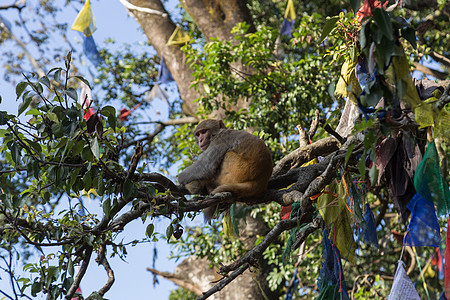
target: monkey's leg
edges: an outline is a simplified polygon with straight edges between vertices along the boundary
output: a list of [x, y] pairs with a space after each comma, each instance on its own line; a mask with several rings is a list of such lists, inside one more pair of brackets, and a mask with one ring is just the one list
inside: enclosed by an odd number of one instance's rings
[[215, 194], [223, 192], [230, 192], [234, 195], [240, 198], [250, 197], [258, 195], [264, 192], [265, 188], [267, 188], [257, 181], [247, 181], [249, 182], [237, 183], [229, 183], [223, 184], [215, 188], [210, 194]]
[[190, 193], [191, 194], [208, 194], [207, 189], [203, 181], [194, 181], [190, 182], [184, 186]]

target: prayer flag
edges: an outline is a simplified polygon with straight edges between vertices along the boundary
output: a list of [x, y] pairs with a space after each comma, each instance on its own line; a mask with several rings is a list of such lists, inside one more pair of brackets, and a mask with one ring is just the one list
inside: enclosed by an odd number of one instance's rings
[[190, 39], [189, 35], [182, 30], [179, 26], [177, 26], [172, 34], [169, 39], [167, 43], [168, 46], [176, 45], [180, 45], [185, 44], [190, 41]]
[[164, 57], [162, 54], [160, 64], [160, 68], [158, 73], [157, 82], [161, 84], [166, 83], [173, 81], [174, 81], [173, 77], [170, 72], [165, 63]]
[[157, 83], [156, 83], [151, 90], [144, 100], [145, 101], [149, 103], [155, 100], [155, 99], [159, 99], [163, 101], [168, 102], [168, 97], [166, 94]]
[[91, 34], [91, 36], [83, 37], [83, 50], [89, 60], [96, 66], [102, 61], [102, 57], [100, 55], [99, 51], [98, 51], [94, 40], [92, 36]]
[[366, 210], [364, 214], [364, 218], [366, 226], [363, 226], [361, 229], [362, 235], [365, 241], [373, 245], [377, 248], [379, 248], [377, 235], [376, 232], [374, 216], [369, 204], [367, 202], [366, 205]]
[[82, 9], [77, 16], [72, 26], [72, 30], [79, 31], [83, 33], [85, 37], [91, 36], [96, 29], [95, 26], [95, 21], [93, 13], [90, 5], [89, 0], [86, 0], [86, 1]]
[[447, 215], [450, 211], [450, 191], [448, 186], [441, 174], [439, 164], [439, 158], [434, 141], [428, 144], [426, 151], [422, 160], [419, 164], [414, 175], [414, 186], [418, 194], [420, 194], [423, 198], [436, 205], [438, 216], [442, 216]]
[[450, 218], [448, 218], [447, 223], [446, 245], [446, 248], [444, 256], [444, 291], [446, 298], [450, 298]]
[[407, 207], [412, 213], [410, 222], [408, 226], [404, 241], [405, 244], [412, 247], [423, 246], [428, 246], [439, 247], [440, 241], [440, 230], [433, 203], [426, 200], [420, 195], [416, 193], [407, 206]]
[[390, 294], [387, 298], [387, 300], [401, 300], [405, 299], [416, 300], [421, 300], [413, 284], [407, 274], [403, 266], [403, 262], [400, 260], [398, 263], [397, 269], [394, 276], [394, 279]]
[[289, 21], [288, 19], [284, 18], [282, 24], [281, 28], [280, 33], [282, 36], [288, 36], [290, 39], [292, 35], [292, 34], [291, 30], [295, 22], [295, 20], [293, 20]]
[[284, 18], [289, 20], [291, 21], [296, 19], [296, 15], [294, 6], [293, 1], [294, 0], [288, 0], [288, 1], [285, 13]]

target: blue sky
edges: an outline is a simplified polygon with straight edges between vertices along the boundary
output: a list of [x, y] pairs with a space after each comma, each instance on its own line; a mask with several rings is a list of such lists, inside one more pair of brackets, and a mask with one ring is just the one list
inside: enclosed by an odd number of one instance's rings
[[[105, 295], [110, 300], [128, 299], [167, 299], [171, 290], [177, 286], [159, 276], [159, 285], [153, 287], [151, 274], [145, 269], [152, 266], [154, 242], [127, 248], [128, 254], [125, 262], [116, 257], [109, 260], [114, 271], [116, 280], [110, 291]], [[93, 36], [97, 44], [102, 47], [106, 38], [116, 39], [117, 44], [124, 43], [147, 42], [146, 37], [135, 20], [129, 16], [126, 10], [118, 0], [102, 1], [91, 0], [91, 6], [95, 17], [97, 29]], [[80, 285], [85, 297], [93, 291], [100, 289], [106, 283], [107, 279], [104, 269], [95, 263], [95, 255], [93, 255], [85, 277]], [[15, 95], [15, 85], [3, 80], [3, 70], [0, 68], [0, 94], [2, 98], [0, 105], [0, 110], [5, 110], [11, 113], [17, 113], [18, 102]], [[162, 271], [173, 272], [176, 262], [167, 260], [170, 249], [165, 240], [157, 242], [158, 252], [158, 258], [156, 262], [156, 268]], [[145, 234], [145, 229], [148, 221], [143, 225], [141, 221], [137, 220], [127, 226], [124, 232], [119, 235], [118, 240], [129, 241], [142, 238]], [[67, 34], [70, 42], [78, 51], [82, 51], [79, 33], [69, 29]], [[71, 4], [63, 10], [68, 20], [74, 20], [76, 16], [75, 6]], [[165, 220], [154, 221], [155, 231], [164, 232], [169, 222]], [[102, 212], [98, 201], [94, 200], [86, 204], [91, 212]], [[1, 11], [1, 16], [11, 21], [18, 16], [14, 10]], [[2, 277], [6, 274], [0, 274], [0, 290], [9, 290], [8, 278]], [[174, 11], [178, 1], [171, 0], [166, 6], [169, 13]], [[94, 69], [90, 63], [86, 61], [85, 69], [79, 70], [89, 79], [89, 68]], [[167, 111], [165, 107], [156, 107], [156, 110]], [[21, 266], [17, 264], [16, 271], [20, 274]], [[15, 46], [10, 42], [3, 45], [7, 47]], [[12, 26], [13, 33], [17, 34], [18, 29]], [[157, 118], [164, 118], [164, 113]], [[55, 63], [52, 67], [59, 66]], [[76, 6], [80, 10], [81, 5]], [[68, 21], [69, 25], [74, 21]], [[119, 110], [120, 106], [115, 108]]]

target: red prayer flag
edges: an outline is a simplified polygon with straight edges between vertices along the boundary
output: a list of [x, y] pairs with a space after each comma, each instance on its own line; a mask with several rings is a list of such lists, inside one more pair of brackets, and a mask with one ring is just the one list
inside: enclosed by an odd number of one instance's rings
[[444, 256], [445, 263], [444, 266], [444, 287], [445, 295], [447, 299], [450, 299], [450, 217], [447, 222], [447, 229], [446, 244], [446, 248]]
[[281, 219], [284, 220], [289, 219], [291, 211], [292, 211], [291, 205], [289, 206], [282, 206], [281, 211]]
[[95, 110], [92, 108], [87, 108], [89, 109], [85, 112], [84, 119], [87, 121], [94, 113], [95, 115]]

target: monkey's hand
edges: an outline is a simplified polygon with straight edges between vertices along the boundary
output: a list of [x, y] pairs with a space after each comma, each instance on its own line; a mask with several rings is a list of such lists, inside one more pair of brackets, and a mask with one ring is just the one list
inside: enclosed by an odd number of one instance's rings
[[179, 192], [184, 195], [190, 194], [189, 190], [185, 187], [185, 185], [180, 184], [176, 186]]

